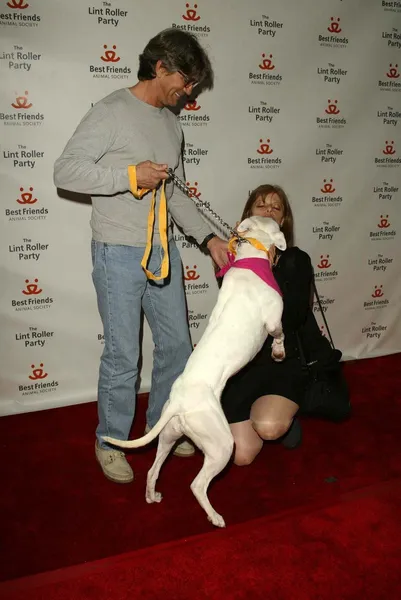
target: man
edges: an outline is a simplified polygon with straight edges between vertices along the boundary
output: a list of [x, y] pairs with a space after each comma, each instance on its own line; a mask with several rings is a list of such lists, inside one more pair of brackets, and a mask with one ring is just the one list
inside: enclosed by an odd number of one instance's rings
[[[176, 116], [168, 109], [193, 92], [195, 86], [212, 89], [213, 74], [209, 58], [195, 37], [185, 31], [166, 29], [150, 40], [139, 58], [138, 82], [133, 87], [117, 90], [96, 104], [84, 117], [55, 165], [54, 180], [57, 187], [92, 195], [92, 247], [93, 277], [100, 315], [103, 323], [105, 344], [99, 371], [96, 457], [106, 477], [114, 482], [129, 483], [135, 477], [123, 453], [102, 443], [102, 435], [126, 440], [129, 434], [135, 411], [135, 394], [138, 369], [140, 320], [142, 307], [149, 323], [155, 345], [151, 388], [147, 413], [147, 427], [152, 428], [159, 418], [173, 383], [183, 369], [192, 350], [188, 328], [181, 259], [172, 237], [171, 227], [163, 227], [163, 201], [167, 199], [169, 212], [177, 224], [202, 247], [209, 251], [214, 261], [221, 267], [226, 261], [227, 243], [212, 233], [192, 202], [168, 181], [167, 167], [173, 168], [180, 179], [184, 177], [181, 153], [183, 134]], [[161, 205], [160, 219], [156, 217], [152, 250], [149, 243], [148, 215], [151, 208], [153, 193], [157, 194], [157, 206]], [[186, 441], [175, 449], [180, 455], [191, 455], [195, 450]], [[161, 282], [149, 280], [144, 270], [146, 266]], [[145, 247], [150, 251], [149, 259], [143, 259]]]

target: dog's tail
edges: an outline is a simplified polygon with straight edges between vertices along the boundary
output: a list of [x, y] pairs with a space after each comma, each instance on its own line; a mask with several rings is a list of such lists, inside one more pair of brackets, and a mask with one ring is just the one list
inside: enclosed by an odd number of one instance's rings
[[120, 440], [107, 436], [103, 436], [104, 441], [116, 446], [124, 448], [136, 448], [144, 446], [156, 438], [157, 436], [171, 419], [175, 414], [174, 410], [171, 407], [170, 402], [166, 407], [158, 422], [156, 424], [149, 432], [142, 437], [134, 440]]

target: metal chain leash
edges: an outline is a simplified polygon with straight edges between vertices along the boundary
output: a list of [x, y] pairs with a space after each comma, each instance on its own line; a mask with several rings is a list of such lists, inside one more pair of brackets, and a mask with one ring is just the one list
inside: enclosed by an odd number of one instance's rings
[[201, 200], [195, 196], [193, 192], [181, 179], [177, 177], [172, 169], [168, 167], [167, 171], [170, 177], [181, 191], [185, 193], [189, 198], [193, 200], [197, 207], [202, 209], [210, 213], [214, 219], [216, 221], [222, 226], [229, 231], [233, 236], [238, 237], [238, 233], [219, 216], [212, 208], [208, 202]]

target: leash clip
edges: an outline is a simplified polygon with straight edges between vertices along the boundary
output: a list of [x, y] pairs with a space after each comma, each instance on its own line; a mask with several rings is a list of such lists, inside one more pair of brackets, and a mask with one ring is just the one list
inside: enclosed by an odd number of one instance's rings
[[249, 243], [249, 241], [245, 238], [241, 236], [237, 236], [236, 239], [238, 247], [239, 246], [245, 243]]

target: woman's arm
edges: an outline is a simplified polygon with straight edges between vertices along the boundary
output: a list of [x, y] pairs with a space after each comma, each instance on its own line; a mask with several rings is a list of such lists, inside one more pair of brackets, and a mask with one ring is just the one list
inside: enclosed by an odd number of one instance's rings
[[311, 303], [311, 289], [313, 274], [312, 264], [309, 255], [298, 248], [294, 247], [287, 250], [281, 257], [277, 266], [277, 271], [276, 276], [283, 293], [284, 306], [282, 322], [284, 332], [297, 330], [304, 322]]

